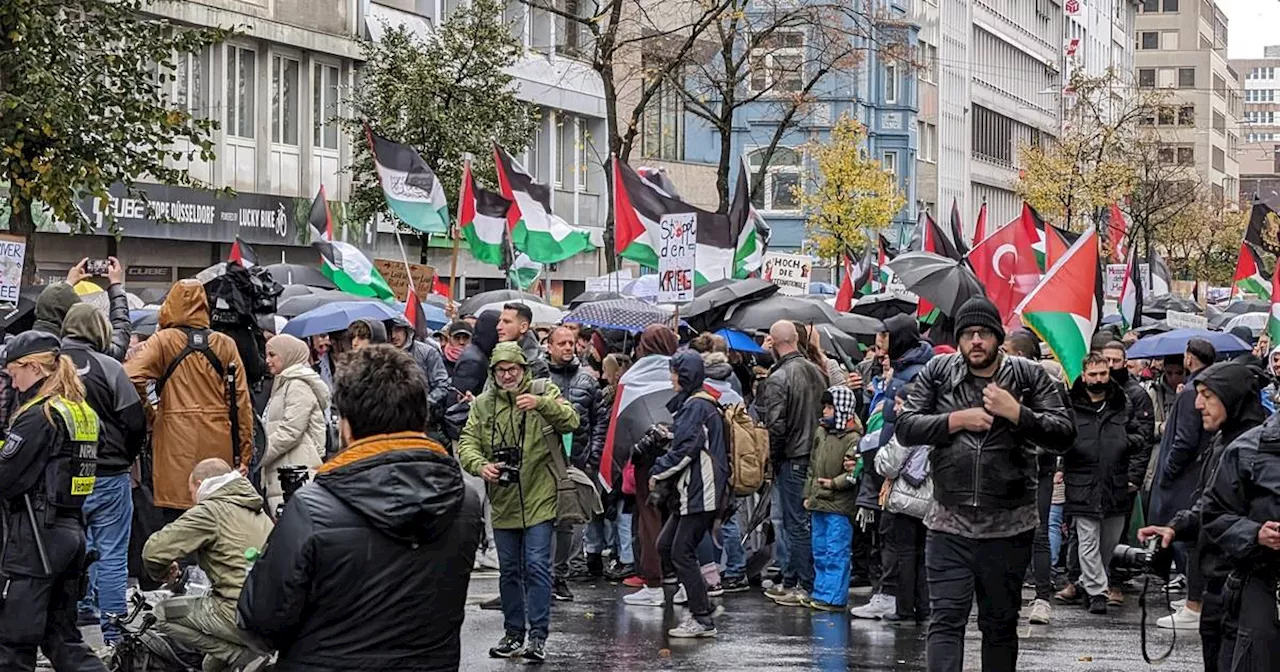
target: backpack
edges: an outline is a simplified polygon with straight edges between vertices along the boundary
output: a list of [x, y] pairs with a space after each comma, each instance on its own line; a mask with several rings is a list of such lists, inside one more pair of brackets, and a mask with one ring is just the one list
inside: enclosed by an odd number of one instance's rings
[[733, 404], [722, 408], [730, 471], [730, 488], [734, 496], [749, 496], [760, 490], [769, 475], [769, 438], [767, 430], [748, 415], [743, 404]]
[[219, 379], [224, 385], [224, 395], [228, 403], [230, 421], [233, 464], [237, 467], [241, 460], [239, 437], [240, 433], [236, 391], [234, 364], [229, 374], [223, 364], [210, 347], [211, 330], [186, 327], [178, 327], [187, 335], [187, 344], [169, 364], [164, 372], [154, 383], [154, 392], [156, 400], [160, 400], [165, 385], [181, 363], [190, 355], [200, 353], [212, 367]]

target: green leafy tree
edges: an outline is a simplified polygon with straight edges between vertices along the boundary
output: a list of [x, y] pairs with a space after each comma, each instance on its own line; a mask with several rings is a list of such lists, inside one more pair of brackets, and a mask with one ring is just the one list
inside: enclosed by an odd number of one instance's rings
[[[214, 159], [211, 135], [218, 123], [182, 108], [169, 99], [179, 58], [227, 38], [228, 29], [191, 29], [145, 13], [152, 4], [150, 0], [3, 0], [0, 4], [0, 178], [7, 184], [6, 205], [9, 212], [9, 232], [29, 238], [36, 219], [51, 216], [83, 229], [90, 225], [79, 206], [81, 196], [90, 195], [106, 203], [110, 186], [123, 183], [131, 198], [146, 198], [138, 189], [137, 180], [187, 186], [200, 186], [183, 168], [189, 161]], [[24, 285], [34, 278], [35, 263], [24, 265]]]
[[414, 147], [441, 180], [455, 213], [465, 154], [474, 154], [472, 173], [490, 189], [497, 189], [491, 144], [495, 141], [514, 154], [524, 150], [536, 131], [539, 115], [536, 105], [516, 99], [513, 78], [506, 71], [520, 57], [523, 48], [501, 21], [503, 4], [494, 0], [476, 0], [455, 10], [440, 28], [424, 42], [402, 27], [389, 27], [379, 42], [364, 44], [366, 64], [349, 102], [354, 114], [341, 122], [353, 139], [354, 155], [350, 169], [354, 187], [347, 213], [349, 220], [366, 221], [387, 209], [365, 136], [364, 122], [383, 137]]

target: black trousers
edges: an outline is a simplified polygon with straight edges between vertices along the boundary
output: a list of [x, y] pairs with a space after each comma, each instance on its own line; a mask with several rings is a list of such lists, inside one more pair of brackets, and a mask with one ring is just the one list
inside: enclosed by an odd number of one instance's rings
[[697, 556], [697, 550], [704, 537], [712, 530], [717, 513], [709, 512], [670, 516], [662, 528], [657, 541], [658, 550], [662, 560], [664, 574], [673, 571], [686, 591], [690, 611], [701, 623], [710, 624], [713, 610]]
[[[894, 552], [894, 548], [890, 540], [894, 535], [898, 517], [881, 510], [877, 512], [879, 516], [875, 541], [879, 549], [880, 569], [879, 581], [875, 587], [877, 592], [896, 597], [900, 580], [898, 563]], [[855, 525], [855, 538], [858, 531]]]
[[1237, 631], [1229, 668], [1222, 668], [1226, 672], [1274, 672], [1280, 669], [1280, 617], [1277, 613], [1276, 585], [1255, 577], [1251, 577], [1243, 581], [1238, 591], [1230, 590], [1228, 598], [1228, 614], [1237, 616]]
[[925, 560], [927, 530], [921, 520], [910, 516], [885, 512], [885, 516], [894, 518], [890, 527], [891, 535], [887, 542], [897, 564], [896, 608], [898, 617], [925, 621], [929, 615], [929, 591]]
[[982, 636], [982, 671], [987, 672], [1009, 672], [1016, 669], [1018, 650], [1017, 626], [1021, 599], [1021, 588], [1031, 555], [1035, 529], [1010, 537], [978, 540], [932, 531], [928, 532], [926, 544], [926, 562], [930, 595], [931, 616], [927, 637], [927, 669], [931, 672], [960, 672], [964, 667], [964, 633], [975, 596], [978, 596], [978, 623]]
[[1227, 615], [1226, 579], [1208, 578], [1202, 592], [1202, 608], [1198, 631], [1201, 637], [1204, 668], [1205, 672], [1216, 672], [1229, 670], [1235, 639], [1235, 620]]

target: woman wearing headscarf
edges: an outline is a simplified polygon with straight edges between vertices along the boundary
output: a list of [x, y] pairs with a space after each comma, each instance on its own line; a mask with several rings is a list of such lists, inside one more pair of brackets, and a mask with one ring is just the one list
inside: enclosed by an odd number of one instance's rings
[[327, 429], [325, 414], [330, 402], [330, 390], [319, 374], [310, 367], [310, 350], [306, 343], [292, 336], [282, 334], [274, 337], [267, 343], [267, 366], [274, 378], [271, 394], [264, 420], [267, 436], [267, 448], [262, 460], [262, 481], [265, 486], [270, 512], [274, 512], [283, 501], [283, 491], [277, 469], [284, 466], [306, 466], [312, 475], [325, 457]]

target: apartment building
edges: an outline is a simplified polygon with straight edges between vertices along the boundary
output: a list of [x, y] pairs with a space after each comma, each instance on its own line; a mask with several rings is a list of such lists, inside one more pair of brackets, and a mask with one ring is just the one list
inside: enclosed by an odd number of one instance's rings
[[1169, 158], [1193, 169], [1220, 202], [1235, 204], [1240, 178], [1239, 153], [1243, 128], [1240, 121], [1243, 103], [1241, 79], [1227, 60], [1228, 28], [1226, 16], [1213, 0], [1141, 0], [1137, 22], [1135, 65], [1138, 87], [1167, 90], [1167, 104], [1151, 113], [1144, 122], [1158, 129], [1164, 143], [1174, 148]]
[[1246, 208], [1257, 195], [1269, 200], [1280, 198], [1280, 45], [1265, 46], [1262, 59], [1231, 59], [1230, 65], [1238, 75], [1238, 81], [1244, 97], [1241, 133], [1243, 141], [1240, 154], [1240, 201]]

